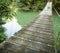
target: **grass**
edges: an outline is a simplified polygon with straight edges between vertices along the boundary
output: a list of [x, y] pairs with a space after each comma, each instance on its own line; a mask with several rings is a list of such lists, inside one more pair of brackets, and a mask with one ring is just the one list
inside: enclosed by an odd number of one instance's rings
[[54, 32], [54, 36], [57, 36], [59, 31], [60, 31], [60, 16], [59, 18], [55, 12], [53, 15], [53, 20]]
[[57, 53], [60, 53], [60, 17], [58, 17], [56, 13], [53, 13], [53, 23], [54, 33], [55, 41], [55, 45], [57, 49]]
[[38, 12], [29, 12], [23, 11], [25, 12], [21, 11], [19, 12], [17, 12], [16, 16], [19, 24], [23, 26], [24, 26], [29, 23], [29, 22], [35, 18], [36, 18], [36, 16], [40, 13]]

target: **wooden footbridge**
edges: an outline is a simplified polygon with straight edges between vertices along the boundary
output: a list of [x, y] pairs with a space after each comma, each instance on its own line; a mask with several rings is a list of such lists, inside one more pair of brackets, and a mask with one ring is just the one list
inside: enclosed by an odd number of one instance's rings
[[26, 26], [20, 31], [15, 34], [16, 35], [10, 38], [11, 39], [6, 40], [2, 47], [2, 49], [0, 49], [1, 53], [55, 53], [54, 42], [53, 29], [52, 16], [52, 2], [48, 2], [46, 6], [42, 12], [37, 16], [35, 20], [34, 20], [29, 24]]

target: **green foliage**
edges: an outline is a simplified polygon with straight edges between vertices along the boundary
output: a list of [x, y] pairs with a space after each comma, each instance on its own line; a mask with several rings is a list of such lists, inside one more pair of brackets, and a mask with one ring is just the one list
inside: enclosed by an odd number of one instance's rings
[[4, 41], [7, 37], [3, 32], [5, 32], [5, 28], [1, 26], [0, 27], [0, 43]]
[[4, 0], [0, 2], [0, 17], [5, 18], [5, 19], [10, 17], [11, 18], [13, 14], [14, 16], [14, 13], [11, 7], [10, 8], [10, 4], [13, 8], [13, 5], [11, 5], [13, 2], [13, 0]]
[[60, 53], [60, 31], [59, 31], [57, 36], [56, 39], [56, 43], [57, 53]]
[[56, 42], [56, 46], [59, 47], [60, 47], [60, 32], [59, 32], [56, 38], [57, 39]]
[[4, 41], [7, 37], [4, 32], [5, 32], [5, 28], [1, 26], [3, 25], [0, 25], [0, 26], [0, 43]]
[[59, 51], [60, 49], [60, 19], [56, 13], [54, 11], [53, 14], [53, 23], [54, 33], [55, 41], [55, 45], [57, 52], [58, 53], [60, 53]]
[[[5, 21], [6, 21], [6, 19], [11, 18], [14, 15], [14, 13], [12, 8], [13, 8], [14, 0], [0, 0], [0, 43], [3, 41], [8, 37], [6, 36], [5, 32], [6, 31], [5, 28], [2, 25], [6, 23]], [[12, 8], [11, 8], [12, 7]]]
[[29, 11], [30, 10], [34, 11], [38, 11], [43, 9], [46, 3], [45, 0], [19, 0], [18, 4], [18, 8], [19, 6], [20, 10], [24, 10]]
[[60, 11], [60, 0], [53, 0], [54, 7], [59, 11]]
[[0, 17], [6, 17], [11, 16], [11, 9], [4, 3], [0, 3]]
[[5, 34], [1, 33], [0, 34], [0, 43], [4, 41], [7, 37]]

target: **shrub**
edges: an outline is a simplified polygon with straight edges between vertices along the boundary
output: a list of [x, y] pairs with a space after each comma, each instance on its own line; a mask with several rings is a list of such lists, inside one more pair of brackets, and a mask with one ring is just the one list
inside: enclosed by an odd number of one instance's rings
[[43, 9], [46, 3], [45, 1], [47, 0], [19, 0], [18, 4], [18, 8], [19, 6], [20, 10], [31, 11], [38, 11]]
[[57, 53], [60, 53], [60, 32], [58, 32], [58, 34], [56, 38], [56, 45]]
[[6, 31], [4, 27], [1, 26], [6, 23], [6, 19], [13, 17], [11, 16], [15, 14], [14, 13], [12, 9], [13, 8], [10, 8], [11, 3], [12, 5], [13, 0], [0, 0], [0, 43], [6, 39], [7, 37], [5, 33], [5, 31]]

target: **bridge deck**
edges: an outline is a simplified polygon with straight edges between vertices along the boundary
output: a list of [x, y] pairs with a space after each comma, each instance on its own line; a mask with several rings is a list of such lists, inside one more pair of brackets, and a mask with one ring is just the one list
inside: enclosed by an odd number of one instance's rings
[[15, 34], [16, 35], [12, 37], [5, 42], [4, 46], [5, 50], [4, 48], [4, 53], [10, 52], [11, 53], [55, 53], [54, 43], [53, 30], [52, 16], [52, 3], [50, 2], [48, 2], [45, 8], [38, 16], [37, 18], [36, 16], [36, 19], [30, 23], [30, 24], [25, 27], [20, 31]]

